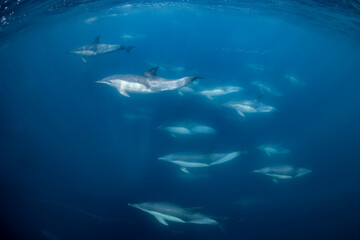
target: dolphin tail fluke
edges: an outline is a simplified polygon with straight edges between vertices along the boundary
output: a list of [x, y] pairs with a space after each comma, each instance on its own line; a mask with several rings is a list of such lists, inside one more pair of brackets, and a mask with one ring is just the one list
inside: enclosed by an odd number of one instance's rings
[[131, 53], [129, 52], [134, 48], [136, 47], [133, 46], [127, 46], [125, 50], [126, 50], [127, 53]]

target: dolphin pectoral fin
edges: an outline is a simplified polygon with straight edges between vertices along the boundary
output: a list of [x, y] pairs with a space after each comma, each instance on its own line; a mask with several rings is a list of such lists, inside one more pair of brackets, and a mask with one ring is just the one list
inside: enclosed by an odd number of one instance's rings
[[87, 63], [87, 61], [84, 57], [80, 57], [82, 61], [82, 62]]
[[211, 96], [207, 95], [205, 95], [208, 99], [213, 100], [214, 100]]
[[166, 226], [168, 226], [168, 223], [162, 218], [158, 216], [154, 216], [156, 219], [157, 220], [162, 224]]
[[271, 180], [275, 183], [279, 183], [279, 180], [275, 178], [274, 178]]
[[270, 157], [271, 157], [271, 153], [268, 151], [266, 151], [266, 155]]
[[174, 138], [177, 138], [177, 135], [173, 134], [170, 135]]
[[240, 116], [245, 117], [244, 113], [241, 111], [237, 110], [237, 112]]
[[122, 95], [126, 97], [130, 97], [130, 95], [125, 91], [121, 89], [118, 89], [118, 92]]
[[181, 171], [187, 174], [189, 174], [189, 172], [187, 168], [183, 167], [179, 169], [181, 170]]

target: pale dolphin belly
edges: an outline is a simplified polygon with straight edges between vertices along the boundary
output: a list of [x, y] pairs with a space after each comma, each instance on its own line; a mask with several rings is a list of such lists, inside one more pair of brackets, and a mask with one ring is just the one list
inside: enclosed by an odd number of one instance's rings
[[97, 55], [97, 53], [93, 51], [89, 50], [80, 50], [78, 51], [74, 51], [73, 53], [80, 56], [88, 57]]
[[185, 77], [180, 79], [174, 80], [169, 80], [157, 79], [153, 81], [150, 81], [151, 87], [151, 91], [154, 92], [158, 92], [162, 91], [173, 90], [178, 89], [186, 85], [196, 78], [193, 77]]
[[147, 93], [152, 91], [144, 85], [140, 83], [134, 82], [130, 82], [122, 80], [112, 80], [112, 85], [118, 89], [119, 91], [122, 90], [128, 92], [143, 93]]
[[200, 167], [208, 167], [209, 165], [207, 164], [195, 162], [188, 162], [176, 160], [171, 162], [173, 162], [173, 163], [183, 167], [195, 168]]

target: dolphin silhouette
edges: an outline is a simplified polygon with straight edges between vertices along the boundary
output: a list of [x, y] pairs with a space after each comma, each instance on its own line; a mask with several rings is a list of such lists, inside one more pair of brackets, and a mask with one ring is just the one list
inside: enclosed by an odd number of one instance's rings
[[91, 57], [102, 55], [118, 51], [125, 50], [129, 54], [130, 50], [134, 48], [133, 46], [128, 46], [116, 44], [101, 44], [100, 41], [100, 36], [97, 36], [92, 43], [93, 44], [82, 46], [71, 52], [72, 53], [76, 55], [80, 56], [83, 62], [87, 62], [86, 58]]
[[183, 223], [198, 224], [219, 225], [217, 221], [206, 216], [191, 209], [186, 209], [174, 204], [163, 202], [143, 202], [145, 203], [133, 204], [128, 204], [128, 205], [136, 208], [148, 213], [153, 216], [162, 224], [168, 226], [167, 220], [168, 221]]
[[116, 88], [122, 96], [130, 97], [128, 92], [139, 93], [151, 93], [178, 89], [188, 84], [201, 77], [195, 76], [191, 76], [180, 78], [175, 80], [171, 80], [163, 78], [157, 76], [158, 67], [154, 67], [149, 70], [141, 75], [127, 74], [113, 75], [96, 82], [106, 84]]

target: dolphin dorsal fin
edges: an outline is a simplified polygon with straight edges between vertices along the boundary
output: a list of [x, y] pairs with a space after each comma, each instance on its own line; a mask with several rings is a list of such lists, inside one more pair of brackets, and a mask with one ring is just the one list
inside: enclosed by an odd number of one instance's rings
[[95, 45], [100, 44], [100, 36], [97, 36], [94, 40], [92, 44]]
[[158, 76], [157, 75], [157, 71], [159, 67], [160, 66], [155, 66], [157, 67], [154, 67], [143, 73], [143, 76], [148, 77]]

